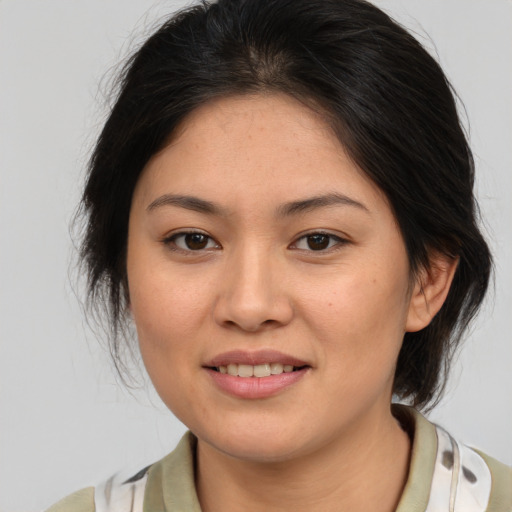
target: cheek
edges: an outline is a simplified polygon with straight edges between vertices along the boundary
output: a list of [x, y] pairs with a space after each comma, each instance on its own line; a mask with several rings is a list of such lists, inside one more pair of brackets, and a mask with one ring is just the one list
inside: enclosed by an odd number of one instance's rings
[[314, 293], [305, 291], [302, 309], [308, 315], [309, 323], [315, 326], [315, 330], [322, 343], [325, 362], [340, 372], [353, 374], [359, 383], [381, 369], [385, 373], [393, 372], [403, 338], [408, 307], [408, 282], [406, 272], [384, 272], [381, 266], [368, 264], [359, 267], [353, 266], [325, 281], [318, 293]]
[[334, 277], [323, 287], [316, 292], [305, 290], [303, 296], [303, 305], [307, 307], [325, 328], [331, 334], [338, 332], [350, 333], [351, 335], [364, 338], [368, 332], [382, 331], [383, 336], [391, 330], [402, 333], [404, 329], [408, 303], [407, 284], [405, 280], [392, 277], [381, 279], [373, 275], [363, 275], [354, 273]]
[[141, 344], [152, 343], [159, 345], [168, 343], [175, 338], [180, 338], [187, 329], [192, 329], [209, 293], [208, 282], [201, 278], [202, 273], [192, 265], [177, 265], [172, 263], [164, 250], [159, 246], [155, 246], [155, 242], [133, 229], [134, 233], [129, 240], [127, 264], [127, 269], [130, 301], [132, 314], [138, 331]]
[[163, 350], [172, 346], [182, 344], [198, 327], [205, 315], [204, 306], [208, 293], [205, 288], [198, 288], [192, 283], [187, 282], [182, 279], [174, 280], [165, 274], [156, 272], [131, 281], [130, 292], [132, 314], [136, 325], [141, 345], [153, 345]]
[[167, 273], [162, 272], [154, 266], [152, 272], [142, 271], [133, 272], [129, 278], [132, 316], [136, 326], [140, 351], [144, 364], [156, 390], [166, 404], [181, 419], [188, 406], [186, 401], [187, 393], [195, 393], [196, 382], [194, 376], [200, 368], [200, 348], [195, 341], [205, 336], [204, 325], [206, 292], [204, 288], [199, 290], [190, 283], [174, 279]]

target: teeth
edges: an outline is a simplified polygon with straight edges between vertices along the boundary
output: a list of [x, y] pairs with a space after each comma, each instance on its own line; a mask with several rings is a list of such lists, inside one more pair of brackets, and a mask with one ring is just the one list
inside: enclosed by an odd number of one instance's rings
[[258, 365], [254, 366], [254, 376], [257, 377], [263, 377], [270, 376], [271, 374], [270, 364], [260, 364], [262, 365]]
[[238, 376], [243, 377], [252, 377], [254, 374], [254, 367], [251, 365], [240, 364], [239, 366], [238, 364]]
[[228, 374], [232, 376], [237, 376], [245, 378], [250, 377], [255, 377], [260, 378], [272, 375], [276, 375], [293, 372], [295, 366], [291, 365], [284, 365], [280, 363], [267, 363], [256, 365], [236, 364], [230, 364], [226, 366], [220, 366], [216, 369], [222, 374]]
[[280, 363], [272, 363], [270, 366], [271, 373], [272, 375], [279, 374], [283, 373], [284, 369], [283, 365]]

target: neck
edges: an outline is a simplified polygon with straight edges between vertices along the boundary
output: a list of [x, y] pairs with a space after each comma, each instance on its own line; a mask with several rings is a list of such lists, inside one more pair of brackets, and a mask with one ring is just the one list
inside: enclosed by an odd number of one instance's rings
[[269, 463], [241, 460], [227, 455], [199, 440], [197, 451], [197, 489], [203, 512], [229, 512], [243, 510], [250, 512], [282, 512], [292, 510], [299, 512], [312, 510], [357, 512], [370, 510], [388, 512], [395, 511], [407, 478], [409, 463], [410, 439], [389, 412], [385, 417], [357, 424], [327, 444], [320, 450], [287, 460]]

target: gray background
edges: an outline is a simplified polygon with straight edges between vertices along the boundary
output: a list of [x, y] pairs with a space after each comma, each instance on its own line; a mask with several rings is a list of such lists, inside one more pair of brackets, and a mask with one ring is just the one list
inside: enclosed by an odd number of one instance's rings
[[[104, 117], [103, 98], [98, 86], [108, 69], [116, 64], [162, 15], [185, 3], [181, 1], [67, 0], [0, 0], [0, 499], [0, 512], [38, 510], [72, 491], [105, 478], [118, 469], [131, 466], [141, 467], [170, 451], [185, 428], [161, 405], [149, 387], [130, 393], [117, 383], [107, 355], [86, 325], [68, 275], [73, 273], [73, 248], [68, 230], [83, 178], [84, 162]], [[512, 464], [512, 348], [509, 325], [512, 308], [512, 238], [511, 234], [512, 152], [512, 2], [503, 0], [382, 0], [377, 3], [414, 31], [438, 57], [466, 105], [478, 170], [478, 190], [489, 239], [496, 255], [496, 291], [475, 326], [454, 369], [447, 396], [431, 416], [457, 436], [508, 463]]]

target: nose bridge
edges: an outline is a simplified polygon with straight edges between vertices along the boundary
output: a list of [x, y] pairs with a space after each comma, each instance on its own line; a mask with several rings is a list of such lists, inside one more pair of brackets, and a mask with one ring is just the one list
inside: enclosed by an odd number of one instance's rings
[[237, 325], [244, 330], [251, 331], [257, 331], [266, 326], [283, 325], [291, 319], [292, 311], [290, 302], [285, 291], [278, 281], [280, 264], [279, 258], [272, 252], [267, 243], [261, 241], [247, 240], [232, 251], [226, 261], [225, 278], [216, 307], [216, 315], [217, 321], [224, 324]]

